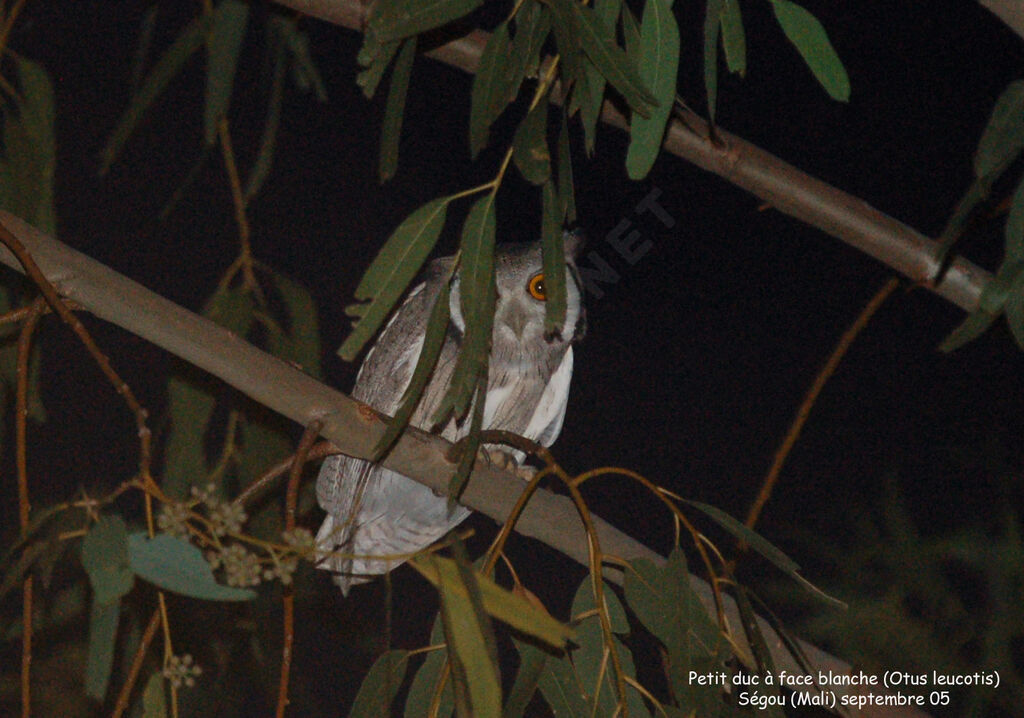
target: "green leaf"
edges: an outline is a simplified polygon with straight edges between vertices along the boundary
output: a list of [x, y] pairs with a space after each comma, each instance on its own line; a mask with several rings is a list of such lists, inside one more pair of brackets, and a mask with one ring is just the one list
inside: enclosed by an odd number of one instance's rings
[[416, 36], [404, 41], [392, 74], [387, 100], [384, 119], [382, 125], [379, 174], [382, 183], [394, 176], [397, 167], [400, 138], [405, 105], [412, 67], [416, 50]]
[[184, 540], [165, 534], [159, 534], [150, 540], [143, 531], [129, 535], [128, 544], [131, 568], [137, 576], [166, 590], [203, 600], [232, 601], [253, 600], [257, 595], [253, 590], [226, 586], [217, 583], [209, 565], [198, 548]]
[[560, 208], [563, 220], [571, 224], [576, 222], [576, 212], [571, 152], [568, 130], [569, 117], [563, 112], [561, 126], [558, 139], [558, 191]]
[[1004, 307], [1007, 321], [1018, 347], [1024, 350], [1024, 272], [1019, 272], [1012, 290], [1006, 300]]
[[1012, 197], [1005, 227], [1005, 261], [1010, 262], [1024, 261], [1024, 176], [1022, 176]]
[[391, 705], [403, 681], [408, 665], [408, 651], [393, 649], [384, 653], [376, 660], [364, 679], [354, 701], [348, 718], [377, 718], [391, 714]]
[[676, 546], [663, 567], [656, 567], [652, 562], [640, 559], [631, 562], [633, 570], [626, 572], [624, 588], [628, 605], [640, 621], [668, 650], [669, 679], [682, 704], [688, 706], [708, 705], [718, 698], [717, 691], [694, 684], [688, 679], [688, 671], [699, 666], [710, 667], [723, 651], [723, 640], [720, 632], [691, 586], [684, 553]]
[[203, 437], [215, 407], [215, 399], [210, 389], [196, 382], [189, 376], [172, 376], [168, 384], [168, 410], [170, 418], [170, 429], [164, 451], [164, 466], [162, 488], [171, 497], [182, 499], [188, 495], [190, 486], [203, 484], [209, 471], [203, 444]]
[[212, 145], [216, 142], [217, 124], [228, 112], [241, 46], [248, 26], [249, 4], [240, 0], [221, 0], [214, 11], [214, 18], [208, 41], [208, 69], [206, 83], [204, 121], [204, 139], [207, 145]]
[[309, 50], [309, 37], [298, 26], [298, 15], [287, 19], [278, 26], [282, 31], [282, 35], [291, 54], [294, 62], [292, 66], [295, 82], [299, 89], [305, 92], [312, 88], [319, 102], [324, 103], [328, 102], [328, 97], [325, 84]]
[[88, 532], [82, 542], [82, 563], [89, 577], [95, 596], [95, 602], [104, 605], [116, 603], [133, 588], [134, 578], [128, 556], [128, 536], [126, 524], [119, 515], [103, 515]]
[[357, 57], [358, 63], [366, 69], [357, 76], [357, 84], [362, 87], [364, 96], [368, 99], [373, 97], [385, 71], [400, 47], [400, 41], [393, 41], [385, 43], [380, 43], [372, 32], [368, 31], [364, 38], [364, 43]]
[[209, 27], [213, 20], [213, 15], [201, 15], [188, 24], [156, 64], [123, 114], [101, 153], [100, 176], [105, 175], [125, 144], [128, 138], [141, 121], [144, 114], [191, 57], [204, 43]]
[[244, 190], [243, 195], [247, 202], [256, 196], [262, 187], [271, 169], [276, 148], [276, 142], [279, 129], [283, 102], [284, 81], [287, 69], [286, 42], [282, 36], [289, 21], [276, 15], [271, 18], [270, 25], [273, 30], [272, 34], [274, 51], [273, 58], [273, 74], [271, 82], [271, 89], [258, 152], [249, 173]]
[[102, 701], [107, 693], [113, 663], [116, 637], [120, 613], [120, 601], [116, 600], [112, 603], [105, 604], [95, 600], [90, 610], [89, 627], [89, 637], [85, 681], [86, 695], [98, 701]]
[[514, 683], [506, 700], [502, 718], [522, 718], [529, 704], [537, 690], [540, 679], [545, 671], [549, 655], [534, 645], [518, 640], [513, 635], [512, 640], [519, 654], [519, 666]]
[[622, 33], [624, 38], [627, 55], [631, 58], [638, 58], [640, 51], [640, 32], [639, 23], [634, 15], [627, 5], [623, 4], [620, 17], [621, 17]]
[[434, 562], [437, 573], [444, 629], [452, 666], [456, 704], [460, 716], [470, 716], [484, 718], [496, 718], [501, 715], [501, 689], [495, 657], [496, 648], [490, 623], [482, 607], [475, 575], [470, 567], [451, 563], [455, 567], [455, 571], [442, 569], [440, 557], [430, 555], [420, 558], [420, 564]]
[[486, 380], [492, 330], [495, 298], [494, 277], [494, 248], [496, 231], [495, 216], [495, 196], [492, 191], [478, 200], [470, 210], [463, 226], [461, 241], [461, 268], [459, 272], [460, 307], [465, 329], [464, 336], [453, 373], [451, 384], [432, 420], [434, 426], [442, 424], [453, 414], [458, 418], [465, 416], [477, 388], [478, 380], [482, 377]]
[[566, 309], [566, 267], [562, 225], [562, 214], [554, 184], [550, 179], [542, 187], [542, 252], [545, 294], [545, 337], [559, 337], [565, 321]]
[[405, 430], [433, 373], [445, 341], [449, 324], [451, 280], [458, 264], [453, 260], [440, 285], [440, 290], [429, 317], [423, 343], [411, 379], [402, 397], [401, 404], [388, 424], [383, 435], [374, 449], [374, 455], [378, 461], [391, 447], [395, 441]]
[[724, 9], [724, 0], [707, 0], [703, 31], [703, 38], [704, 82], [710, 121], [714, 123], [716, 115], [717, 101], [718, 69], [718, 49], [719, 31], [721, 24], [721, 16]]
[[513, 99], [524, 78], [528, 76], [536, 76], [539, 68], [541, 48], [551, 29], [550, 14], [546, 6], [539, 2], [528, 2], [521, 6], [515, 17], [515, 25], [516, 31], [509, 51], [507, 75], [510, 90], [509, 101]]
[[157, 671], [150, 676], [144, 688], [142, 699], [142, 718], [166, 718], [167, 714], [167, 708], [165, 691], [164, 686], [164, 678], [161, 672]]
[[[747, 593], [747, 589], [742, 585], [738, 585], [734, 594], [746, 637], [751, 648], [758, 671], [762, 677], [770, 675], [778, 676], [771, 653], [762, 633], [755, 613], [750, 603]], [[781, 707], [780, 686], [775, 683], [769, 684], [763, 680], [762, 689], [764, 693], [779, 699], [775, 704], [767, 706], [764, 714], [769, 718], [786, 718], [785, 713]]]
[[[659, 153], [664, 137], [666, 125], [674, 103], [680, 46], [678, 27], [669, 0], [647, 0], [641, 24], [639, 76], [646, 87], [650, 88], [658, 104], [647, 117], [634, 115], [631, 119], [630, 138], [626, 161], [627, 170], [631, 179], [638, 180], [647, 175]], [[709, 12], [714, 3], [709, 2]]]
[[271, 270], [270, 275], [272, 283], [280, 295], [284, 305], [288, 330], [284, 333], [271, 331], [268, 340], [268, 348], [273, 354], [298, 366], [306, 373], [316, 378], [322, 377], [320, 334], [316, 304], [309, 292], [305, 287], [279, 272]]
[[[621, 702], [616, 686], [617, 680], [612, 662], [606, 655], [606, 649], [616, 651], [624, 677], [635, 678], [635, 669], [631, 655], [617, 636], [611, 636], [611, 646], [606, 641], [599, 616], [595, 613], [580, 619], [595, 608], [592, 580], [588, 576], [582, 582], [574, 598], [572, 612], [577, 625], [575, 642], [579, 645], [571, 654], [574, 669], [580, 684], [594, 706], [595, 715], [614, 715]], [[628, 634], [629, 626], [624, 609], [617, 596], [607, 583], [603, 583], [603, 600], [607, 611], [612, 632], [616, 634]], [[624, 685], [626, 705], [630, 716], [644, 716], [649, 715], [639, 694]]]
[[[578, 681], [575, 671], [566, 654], [558, 657], [548, 655], [544, 669], [537, 684], [542, 695], [557, 718], [593, 718], [593, 713]], [[522, 661], [528, 644], [516, 643]], [[534, 652], [539, 649], [529, 646]]]
[[54, 100], [53, 88], [45, 69], [37, 63], [15, 54], [12, 59], [17, 71], [19, 92], [14, 100], [16, 112], [0, 112], [0, 207], [24, 219], [48, 234], [56, 234], [56, 219], [53, 194], [55, 165]]
[[[477, 571], [472, 574], [481, 598], [483, 610], [490, 615], [524, 634], [531, 636], [555, 648], [563, 648], [574, 635], [573, 629], [559, 621], [524, 598], [500, 586], [489, 577]], [[464, 587], [460, 588], [458, 565], [454, 560], [435, 555], [425, 555], [412, 558], [410, 564], [437, 588], [446, 581], [450, 591], [460, 591], [468, 596]]]
[[345, 361], [351, 361], [377, 331], [420, 268], [435, 245], [445, 221], [448, 204], [452, 198], [445, 197], [433, 200], [416, 210], [399, 225], [389, 238], [362, 279], [355, 292], [356, 299], [369, 301], [347, 307], [345, 312], [355, 318], [353, 330], [337, 352]]
[[508, 102], [505, 74], [510, 61], [511, 49], [508, 30], [508, 23], [504, 22], [495, 28], [482, 51], [478, 68], [473, 80], [470, 102], [469, 134], [471, 155], [475, 158], [481, 149], [487, 144], [490, 126], [500, 114]]
[[[585, 150], [589, 156], [593, 153], [596, 140], [596, 130], [600, 113], [604, 100], [606, 79], [592, 62], [586, 61], [584, 65], [588, 95], [587, 100], [580, 103], [580, 116], [584, 131]], [[593, 6], [602, 35], [604, 40], [610, 44], [615, 43], [615, 25], [622, 8], [622, 0], [595, 0]], [[630, 60], [635, 63], [636, 57], [629, 56]]]
[[602, 30], [594, 10], [571, 0], [556, 0], [561, 3], [568, 2], [577, 18], [583, 50], [605, 78], [623, 97], [633, 110], [645, 117], [650, 117], [659, 100], [651, 93], [622, 49], [602, 38]]
[[1017, 156], [1024, 147], [1024, 80], [1016, 80], [1008, 85], [997, 101], [980, 140], [974, 158], [974, 169], [976, 177], [981, 178], [991, 177], [994, 181]]
[[721, 28], [724, 52], [727, 65], [730, 71], [741, 76], [745, 76], [747, 64], [746, 57], [746, 43], [742, 17], [738, 0], [725, 0], [721, 17]]
[[376, 8], [370, 19], [370, 25], [382, 42], [398, 40], [436, 28], [467, 15], [482, 4], [484, 0], [389, 0], [377, 4], [387, 6], [378, 12]]
[[965, 318], [963, 322], [954, 329], [939, 345], [939, 350], [947, 354], [969, 343], [983, 334], [996, 320], [997, 316], [981, 311], [976, 311]]
[[[430, 652], [416, 673], [409, 690], [403, 718], [447, 718], [454, 710], [452, 683], [449, 676], [443, 687], [436, 716], [432, 716], [428, 711], [434, 699], [439, 682], [445, 673], [444, 669], [448, 662], [448, 654], [447, 647]], [[435, 646], [444, 644], [444, 633], [440, 613], [434, 621], [430, 637], [430, 645]]]
[[839, 101], [848, 102], [850, 94], [850, 83], [846, 70], [830, 42], [824, 27], [810, 12], [789, 0], [772, 0], [772, 5], [775, 16], [787, 37], [796, 48], [818, 81], [831, 97]]
[[477, 381], [471, 419], [468, 433], [462, 438], [460, 448], [461, 454], [455, 471], [449, 480], [447, 488], [447, 503], [449, 512], [454, 510], [467, 484], [482, 442], [480, 434], [482, 430], [488, 380], [485, 369]]
[[551, 173], [551, 159], [547, 137], [548, 98], [545, 94], [521, 122], [515, 134], [513, 145], [515, 163], [525, 179], [533, 184], [540, 185], [547, 181]]

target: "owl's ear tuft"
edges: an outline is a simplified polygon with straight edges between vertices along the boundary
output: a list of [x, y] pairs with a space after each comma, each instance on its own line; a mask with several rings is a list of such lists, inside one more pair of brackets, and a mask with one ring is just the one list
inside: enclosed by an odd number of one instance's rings
[[586, 236], [581, 228], [576, 228], [572, 230], [566, 231], [563, 235], [563, 240], [564, 252], [566, 256], [574, 261], [578, 258], [586, 243]]

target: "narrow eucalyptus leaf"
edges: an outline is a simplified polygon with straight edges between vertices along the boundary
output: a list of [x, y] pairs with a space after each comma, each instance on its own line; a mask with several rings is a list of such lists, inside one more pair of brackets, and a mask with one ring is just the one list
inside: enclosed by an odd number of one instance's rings
[[391, 715], [391, 706], [404, 678], [408, 665], [408, 651], [393, 649], [384, 653], [376, 660], [363, 680], [349, 714], [349, 718], [375, 718]]
[[[246, 200], [250, 200], [258, 194], [268, 176], [273, 162], [282, 109], [284, 83], [287, 66], [287, 61], [285, 41], [280, 36], [282, 31], [278, 30], [275, 35], [271, 89], [259, 147], [256, 158], [249, 173], [243, 193]], [[283, 21], [275, 17], [271, 22], [271, 27], [279, 27]]]
[[717, 104], [718, 76], [718, 46], [721, 17], [724, 7], [724, 0], [708, 0], [706, 4], [706, 11], [703, 29], [703, 40], [704, 82], [710, 122], [715, 123]]
[[1016, 157], [1024, 146], [1024, 80], [1016, 80], [1008, 85], [997, 101], [980, 140], [974, 158], [974, 167], [975, 175], [980, 178], [1000, 174]]
[[339, 349], [338, 355], [350, 362], [380, 327], [421, 267], [435, 244], [443, 227], [450, 197], [432, 200], [415, 211], [396, 228], [364, 275], [355, 292], [356, 299], [370, 301], [348, 307], [346, 311], [356, 318], [352, 332]]
[[397, 40], [384, 43], [378, 42], [375, 36], [368, 32], [364, 37], [364, 45], [358, 56], [359, 63], [366, 69], [357, 76], [357, 84], [362, 87], [364, 96], [369, 99], [373, 97], [384, 73], [397, 52], [401, 43]]
[[562, 227], [562, 215], [557, 194], [553, 182], [549, 179], [542, 187], [542, 252], [545, 294], [545, 337], [559, 337], [565, 321], [567, 299], [566, 294], [566, 267]]
[[[566, 653], [560, 656], [549, 656], [545, 663], [545, 669], [541, 674], [538, 685], [542, 695], [554, 714], [560, 718], [591, 718], [594, 714], [582, 690], [573, 667]], [[519, 653], [522, 657], [523, 650]]]
[[86, 695], [98, 701], [103, 701], [107, 692], [113, 664], [117, 630], [120, 616], [120, 600], [105, 604], [94, 600], [90, 609], [89, 624], [89, 635], [85, 682]]
[[[459, 705], [459, 691], [463, 691], [463, 705], [468, 698], [471, 716], [483, 718], [499, 718], [501, 714], [501, 689], [497, 666], [494, 660], [493, 634], [487, 616], [482, 607], [474, 598], [478, 591], [473, 575], [458, 571], [439, 571], [439, 589], [444, 628], [454, 672], [457, 678], [461, 677], [465, 682], [460, 689], [461, 680], [455, 684], [456, 704]], [[423, 561], [435, 561], [440, 560], [435, 556], [426, 556]]]
[[954, 351], [969, 343], [983, 334], [996, 320], [997, 316], [981, 311], [976, 311], [964, 319], [939, 345], [940, 351], [947, 353]]
[[139, 577], [164, 589], [187, 596], [206, 600], [227, 601], [253, 600], [257, 595], [253, 590], [226, 586], [216, 582], [209, 563], [205, 560], [197, 547], [179, 538], [166, 534], [159, 534], [150, 539], [142, 532], [130, 534], [128, 543], [131, 568]]
[[528, 705], [537, 691], [539, 682], [546, 668], [548, 654], [539, 648], [533, 645], [512, 637], [512, 641], [519, 654], [519, 667], [512, 687], [506, 700], [502, 718], [523, 718]]
[[[529, 635], [556, 649], [564, 648], [567, 640], [574, 639], [572, 628], [554, 618], [541, 608], [535, 605], [522, 596], [502, 587], [483, 573], [476, 571], [473, 576], [481, 599], [483, 609], [490, 615], [515, 629], [521, 634]], [[447, 579], [455, 590], [460, 591], [457, 573], [458, 567], [454, 560], [435, 555], [427, 555], [411, 559], [412, 566], [436, 587]]]
[[382, 183], [394, 176], [398, 162], [399, 143], [406, 100], [412, 67], [415, 56], [417, 40], [415, 36], [404, 41], [393, 71], [389, 88], [382, 128], [380, 153], [379, 174]]
[[306, 373], [316, 378], [322, 377], [321, 362], [321, 347], [319, 325], [316, 304], [308, 289], [290, 278], [276, 271], [271, 271], [271, 280], [282, 300], [286, 316], [284, 317], [288, 330], [283, 336], [272, 333], [268, 342], [271, 353], [297, 365]]
[[1005, 261], [1011, 262], [1024, 261], [1024, 176], [1022, 176], [1012, 197], [1005, 227]]
[[441, 285], [440, 291], [429, 316], [423, 343], [410, 382], [403, 395], [400, 406], [388, 424], [383, 435], [374, 449], [374, 456], [379, 460], [391, 447], [407, 426], [433, 373], [445, 341], [450, 318], [450, 286], [457, 263], [453, 261]]
[[204, 139], [207, 145], [213, 145], [216, 139], [217, 124], [228, 112], [241, 46], [248, 26], [249, 4], [240, 0], [222, 0], [216, 7], [212, 26], [207, 45], [208, 55], [204, 118]]
[[540, 185], [547, 181], [551, 173], [551, 158], [547, 140], [548, 97], [545, 95], [521, 122], [515, 134], [513, 145], [514, 151], [513, 157], [517, 167], [525, 179], [533, 184]]
[[602, 37], [603, 32], [596, 15], [592, 9], [570, 0], [556, 0], [560, 2], [568, 2], [578, 21], [583, 50], [608, 81], [620, 92], [631, 108], [645, 117], [649, 117], [658, 101], [645, 84], [623, 50]]
[[482, 4], [484, 0], [401, 0], [391, 3], [393, 11], [376, 23], [371, 16], [371, 24], [382, 42], [401, 39], [445, 25], [470, 13]]
[[546, 6], [539, 2], [527, 2], [515, 16], [516, 29], [509, 53], [508, 62], [508, 81], [511, 92], [510, 102], [527, 76], [536, 77], [540, 61], [541, 48], [551, 29], [550, 14]]
[[724, 0], [724, 6], [721, 18], [721, 27], [723, 46], [726, 62], [730, 72], [740, 75], [745, 76], [747, 66], [746, 51], [746, 41], [741, 12], [738, 0]]
[[[443, 645], [445, 640], [441, 617], [439, 613], [434, 621], [430, 638], [430, 645], [435, 646], [442, 645], [440, 649], [431, 651], [415, 674], [407, 696], [403, 718], [448, 718], [454, 710], [454, 703], [452, 693], [452, 686], [448, 669], [448, 654], [447, 647]], [[430, 713], [430, 708], [437, 699], [438, 709], [436, 715]], [[437, 697], [438, 689], [442, 695]]]
[[505, 74], [511, 52], [508, 30], [508, 22], [499, 25], [490, 36], [481, 55], [477, 72], [474, 77], [471, 90], [469, 130], [471, 154], [474, 158], [487, 143], [490, 126], [507, 103], [507, 96], [503, 94], [505, 90]]
[[558, 189], [559, 203], [562, 217], [565, 222], [571, 225], [576, 222], [576, 211], [570, 141], [568, 131], [569, 116], [563, 112], [561, 126], [558, 139]]
[[[580, 115], [584, 130], [585, 150], [589, 156], [593, 153], [596, 140], [596, 130], [604, 97], [606, 80], [594, 64], [588, 61], [584, 65], [588, 90], [588, 99], [580, 105]], [[599, 27], [608, 43], [614, 43], [616, 23], [622, 7], [622, 0], [595, 0], [594, 7]], [[637, 58], [629, 55], [630, 60], [636, 64]]]
[[496, 232], [494, 193], [488, 193], [473, 205], [464, 223], [461, 240], [461, 268], [459, 272], [460, 309], [465, 325], [464, 337], [453, 373], [451, 384], [431, 422], [435, 426], [444, 423], [452, 414], [461, 419], [469, 408], [480, 377], [486, 377], [495, 303], [494, 272], [494, 248]]
[[216, 404], [215, 398], [209, 385], [200, 383], [189, 371], [186, 375], [172, 376], [168, 384], [168, 411], [170, 418], [170, 428], [164, 450], [164, 467], [161, 486], [165, 493], [174, 498], [184, 499], [189, 494], [189, 487], [204, 484], [209, 470], [203, 444], [203, 438]]
[[834, 49], [823, 26], [810, 12], [789, 0], [772, 0], [772, 5], [775, 16], [787, 37], [796, 48], [815, 77], [830, 96], [834, 99], [845, 102], [849, 100], [850, 92], [850, 83], [846, 70]]
[[669, 0], [647, 0], [641, 24], [639, 76], [646, 87], [650, 88], [658, 104], [645, 116], [634, 115], [631, 119], [630, 142], [627, 152], [626, 165], [630, 179], [639, 180], [646, 176], [660, 152], [666, 126], [675, 99], [680, 43], [678, 27]]
[[100, 176], [105, 175], [125, 144], [128, 138], [141, 121], [144, 114], [191, 57], [204, 43], [213, 16], [208, 14], [199, 16], [187, 25], [177, 38], [163, 55], [149, 74], [116, 125], [101, 153]]
[[730, 515], [718, 508], [698, 501], [685, 500], [684, 503], [698, 509], [713, 520], [734, 537], [742, 541], [789, 576], [795, 574], [800, 570], [799, 565], [767, 540]]

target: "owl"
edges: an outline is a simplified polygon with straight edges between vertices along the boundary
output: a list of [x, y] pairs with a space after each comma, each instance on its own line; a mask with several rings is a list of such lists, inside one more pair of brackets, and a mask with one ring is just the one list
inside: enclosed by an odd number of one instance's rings
[[[545, 294], [540, 243], [502, 244], [495, 248], [496, 301], [482, 429], [510, 431], [549, 447], [561, 432], [573, 367], [573, 345], [586, 331], [582, 284], [574, 261], [583, 240], [579, 234], [565, 234], [565, 253], [567, 310], [560, 334], [544, 336]], [[318, 567], [331, 571], [345, 596], [353, 584], [365, 582], [402, 564], [404, 556], [425, 548], [463, 521], [471, 511], [461, 506], [449, 507], [447, 498], [401, 474], [360, 459], [337, 454], [324, 461], [316, 483], [318, 503], [328, 513], [317, 536]], [[456, 258], [444, 256], [429, 264], [422, 282], [413, 288], [366, 356], [358, 374], [352, 397], [392, 416], [399, 407], [423, 346], [428, 317]], [[450, 283], [450, 322], [437, 364], [410, 423], [417, 428], [431, 430], [431, 422], [449, 386], [465, 327], [460, 307], [459, 274], [457, 270]], [[452, 442], [469, 433], [469, 415], [461, 420], [451, 418], [438, 433]]]

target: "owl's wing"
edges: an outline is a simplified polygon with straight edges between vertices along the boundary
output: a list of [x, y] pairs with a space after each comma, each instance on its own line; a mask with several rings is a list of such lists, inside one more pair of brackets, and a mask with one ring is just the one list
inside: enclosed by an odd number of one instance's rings
[[[441, 288], [440, 283], [448, 270], [441, 259], [428, 266], [423, 281], [414, 288], [390, 320], [365, 358], [358, 374], [352, 397], [390, 416], [395, 413], [408, 386], [423, 344], [427, 319]], [[380, 468], [365, 460], [339, 455], [328, 458], [322, 465], [317, 482], [317, 494], [319, 505], [333, 517], [329, 543], [342, 546], [352, 530], [368, 487]]]
[[541, 395], [540, 399], [523, 435], [546, 447], [554, 443], [562, 429], [573, 370], [573, 348], [568, 346], [561, 362], [550, 378]]

